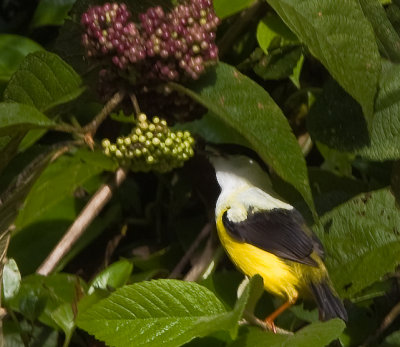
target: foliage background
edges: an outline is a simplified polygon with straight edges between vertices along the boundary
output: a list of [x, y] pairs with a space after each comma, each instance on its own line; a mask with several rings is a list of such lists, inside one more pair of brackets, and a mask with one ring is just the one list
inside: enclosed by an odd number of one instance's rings
[[[344, 298], [349, 315], [347, 327], [340, 321], [319, 322], [314, 305], [301, 302], [278, 318], [276, 325], [295, 334], [274, 334], [260, 330], [255, 317], [265, 317], [277, 304], [276, 299], [261, 291], [258, 277], [238, 289], [242, 279], [219, 247], [213, 224], [213, 209], [218, 191], [213, 172], [205, 158], [198, 154], [182, 168], [168, 174], [130, 173], [78, 240], [47, 278], [35, 273], [99, 188], [114, 176], [118, 165], [101, 153], [99, 144], [102, 137], [124, 133], [129, 126], [118, 122], [115, 114], [96, 131], [94, 151], [82, 140], [83, 126], [89, 124], [103, 107], [94, 90], [93, 67], [83, 59], [78, 14], [93, 2], [84, 0], [2, 1], [0, 15], [0, 88], [2, 95], [0, 106], [0, 253], [2, 264], [2, 344], [6, 346], [103, 346], [102, 341], [114, 346], [181, 346], [324, 346], [330, 343], [346, 346], [400, 346], [400, 300], [398, 268], [400, 261], [400, 241], [398, 201], [400, 194], [400, 3], [396, 0], [318, 0], [214, 0], [214, 9], [222, 20], [217, 37], [221, 61], [196, 82], [169, 86], [189, 96], [209, 110], [199, 119], [174, 125], [197, 135], [198, 142], [241, 145], [254, 151], [267, 164], [276, 191], [302, 212], [325, 246], [327, 266], [338, 293]], [[131, 10], [141, 11], [160, 2], [167, 7], [173, 6], [167, 1], [127, 0]], [[253, 324], [239, 324], [243, 317]], [[182, 267], [176, 268], [180, 261], [187, 258]]]

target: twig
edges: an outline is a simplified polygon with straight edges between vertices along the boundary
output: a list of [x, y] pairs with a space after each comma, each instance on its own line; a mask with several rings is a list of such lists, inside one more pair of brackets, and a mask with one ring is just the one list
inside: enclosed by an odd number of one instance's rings
[[203, 251], [203, 252], [200, 257], [196, 262], [194, 266], [191, 269], [186, 275], [184, 278], [185, 281], [194, 281], [198, 280], [201, 275], [207, 268], [214, 257], [215, 247], [212, 236], [211, 238], [210, 236], [209, 238]]
[[115, 93], [111, 99], [107, 102], [100, 112], [90, 123], [83, 127], [83, 132], [88, 135], [93, 136], [96, 132], [101, 123], [103, 122], [112, 111], [123, 99], [125, 95], [125, 93], [120, 91], [116, 93]]
[[362, 346], [368, 346], [378, 339], [378, 338], [393, 322], [400, 314], [400, 302], [398, 303], [397, 303], [385, 317], [382, 322], [380, 326], [375, 333], [368, 338], [367, 339], [363, 344]]
[[[262, 320], [258, 318], [252, 314], [245, 310], [243, 314], [244, 319], [250, 324], [258, 326], [264, 330], [266, 330], [271, 331], [271, 327], [270, 329], [267, 324]], [[276, 333], [280, 334], [289, 335], [293, 335], [293, 333], [284, 329], [283, 329], [276, 326], [275, 325]]]
[[126, 179], [126, 171], [120, 168], [116, 172], [112, 182], [102, 185], [86, 205], [69, 229], [50, 254], [40, 266], [37, 270], [37, 274], [47, 275], [53, 271], [61, 260], [68, 252], [79, 238], [80, 238], [96, 216], [97, 216], [106, 204], [111, 198], [114, 190]]
[[181, 275], [184, 268], [187, 264], [195, 251], [198, 247], [203, 239], [209, 235], [212, 229], [212, 227], [211, 223], [207, 223], [190, 246], [184, 255], [179, 262], [175, 267], [171, 273], [169, 277], [170, 278], [177, 278]]
[[132, 93], [132, 94], [129, 95], [130, 98], [135, 111], [136, 116], [138, 116], [141, 112], [138, 101], [136, 95]]

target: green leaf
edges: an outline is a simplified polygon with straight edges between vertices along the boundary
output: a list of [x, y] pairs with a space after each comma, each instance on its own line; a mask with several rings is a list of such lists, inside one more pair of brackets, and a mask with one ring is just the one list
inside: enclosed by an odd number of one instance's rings
[[190, 86], [190, 90], [174, 83], [172, 87], [187, 94], [206, 107], [214, 114], [244, 137], [265, 162], [269, 164], [278, 175], [291, 184], [301, 193], [311, 210], [315, 211], [308, 180], [307, 172], [304, 158], [300, 148], [285, 116], [269, 95], [262, 87], [227, 64], [219, 63], [215, 70], [210, 72], [200, 80]]
[[249, 7], [256, 1], [254, 0], [213, 0], [213, 5], [216, 13], [218, 17], [222, 19], [228, 17]]
[[82, 161], [78, 156], [72, 156], [66, 155], [59, 158], [46, 169], [33, 187], [26, 200], [24, 206], [21, 210], [16, 221], [17, 231], [25, 227], [34, 222], [40, 221], [42, 215], [51, 208], [68, 196], [73, 196], [75, 189], [88, 179], [102, 171], [102, 168]]
[[247, 140], [240, 134], [236, 130], [229, 126], [224, 123], [221, 119], [209, 112], [200, 119], [182, 124], [177, 124], [173, 127], [182, 130], [187, 130], [204, 138], [207, 142], [219, 144], [226, 143], [238, 144], [239, 145], [251, 148], [251, 146]]
[[12, 74], [17, 70], [19, 65], [25, 56], [36, 51], [43, 50], [41, 46], [35, 42], [25, 37], [16, 35], [4, 34], [0, 34], [0, 81], [8, 81]]
[[379, 90], [376, 97], [374, 118], [369, 132], [360, 108], [355, 101], [332, 81], [328, 82], [324, 89], [323, 94], [319, 97], [310, 111], [307, 123], [309, 131], [313, 138], [333, 148], [359, 155], [367, 159], [379, 161], [391, 160], [400, 158], [400, 124], [397, 116], [400, 110], [400, 100], [398, 96], [400, 89], [400, 66], [383, 60], [382, 71], [379, 83]]
[[257, 64], [253, 68], [255, 73], [262, 78], [266, 80], [277, 80], [282, 79], [288, 77], [293, 74], [293, 72], [302, 56], [302, 48], [297, 46], [287, 47], [281, 48], [274, 50], [269, 54], [263, 56]]
[[18, 325], [15, 321], [7, 320], [3, 320], [3, 331], [5, 346], [10, 347], [21, 347], [25, 346], [25, 345], [21, 337], [21, 332], [28, 342], [29, 346], [52, 347], [58, 347], [58, 332], [52, 329], [48, 328], [44, 326], [38, 326], [34, 324], [29, 323], [26, 321], [20, 321]]
[[372, 25], [375, 33], [379, 49], [387, 59], [389, 59], [395, 62], [400, 62], [400, 38], [393, 26], [390, 22], [382, 5], [376, 0], [359, 0], [360, 4], [365, 15]]
[[271, 50], [281, 47], [289, 45], [298, 44], [299, 40], [293, 33], [276, 14], [269, 13], [258, 23], [257, 30], [257, 40], [260, 46], [265, 54], [269, 54]]
[[393, 3], [386, 7], [386, 13], [390, 22], [391, 22], [398, 35], [400, 35], [400, 7], [398, 3]]
[[29, 192], [32, 186], [50, 161], [56, 151], [57, 150], [51, 149], [37, 157], [19, 173], [0, 196], [0, 240], [5, 240], [3, 238], [9, 227], [18, 214], [19, 209]]
[[[223, 306], [218, 300], [213, 293], [198, 284], [173, 280], [155, 280], [157, 281], [144, 282], [126, 286], [118, 290], [107, 298], [94, 305], [82, 314], [78, 316], [77, 325], [110, 345], [117, 346], [133, 345], [138, 346], [179, 346], [191, 340], [195, 337], [207, 335], [214, 331], [222, 330], [228, 328], [227, 313]], [[118, 330], [118, 335], [114, 334]]]
[[379, 279], [387, 273], [394, 271], [400, 262], [400, 233], [399, 228], [400, 218], [394, 197], [388, 188], [361, 194], [327, 213], [320, 219], [320, 223], [313, 228], [323, 243], [326, 251], [326, 263], [335, 286], [341, 296], [350, 298]]
[[11, 300], [10, 305], [12, 309], [25, 315], [32, 310], [32, 317], [37, 316], [40, 321], [49, 326], [55, 328], [61, 328], [69, 339], [75, 327], [74, 318], [74, 309], [76, 309], [78, 300], [85, 290], [85, 284], [79, 277], [72, 275], [60, 273], [48, 276], [32, 275], [24, 278], [21, 284], [20, 292]]
[[378, 346], [383, 347], [395, 347], [400, 345], [400, 331], [398, 330], [386, 337], [386, 338], [382, 344]]
[[96, 276], [92, 282], [88, 290], [88, 294], [92, 293], [97, 289], [109, 290], [110, 289], [116, 289], [122, 286], [126, 283], [129, 278], [133, 268], [132, 262], [125, 260], [121, 260], [116, 262], [109, 266]]
[[368, 121], [372, 119], [374, 99], [377, 88], [380, 66], [378, 49], [375, 39], [374, 33], [370, 24], [365, 18], [358, 2], [354, 0], [339, 1], [323, 0], [318, 1], [302, 0], [267, 0], [287, 25], [309, 48], [312, 54], [319, 59], [341, 86], [361, 104], [365, 116]]
[[76, 0], [41, 0], [34, 13], [31, 25], [34, 28], [51, 25], [52, 26], [58, 26], [63, 24], [65, 18], [72, 7]]
[[81, 86], [81, 79], [77, 73], [71, 67], [55, 54], [44, 51], [30, 54], [23, 60], [18, 70], [12, 77], [4, 93], [5, 100], [17, 102], [33, 106], [44, 112], [56, 106], [70, 101], [78, 97], [85, 90]]
[[2, 278], [3, 286], [2, 286], [5, 303], [16, 295], [20, 288], [21, 276], [17, 265], [14, 259], [9, 259], [6, 263], [3, 268], [3, 274]]
[[149, 282], [143, 282], [123, 287], [112, 294], [107, 298], [93, 305], [89, 309], [78, 315], [77, 322], [78, 326], [110, 345], [115, 346], [133, 345], [138, 346], [179, 346], [190, 341], [196, 337], [202, 337], [218, 331], [230, 331], [232, 337], [235, 337], [238, 324], [249, 296], [251, 282], [245, 289], [238, 301], [233, 311], [226, 311], [222, 303], [217, 299], [213, 293], [206, 288], [195, 283], [172, 280], [154, 280]]
[[55, 125], [53, 121], [49, 119], [43, 114], [33, 107], [27, 105], [15, 103], [0, 103], [0, 136], [14, 133], [18, 131], [21, 131], [38, 128], [49, 128]]
[[271, 332], [263, 331], [261, 329], [253, 327], [249, 327], [244, 330], [244, 334], [236, 341], [229, 345], [231, 347], [310, 347], [325, 347], [331, 342], [339, 337], [345, 327], [345, 323], [339, 319], [335, 319], [325, 322], [317, 322], [310, 324], [298, 331], [293, 335], [283, 335], [275, 334]]

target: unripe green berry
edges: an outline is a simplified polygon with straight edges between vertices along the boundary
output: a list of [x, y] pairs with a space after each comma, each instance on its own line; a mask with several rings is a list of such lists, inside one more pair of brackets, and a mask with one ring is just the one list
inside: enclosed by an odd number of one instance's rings
[[159, 118], [155, 116], [156, 117], [153, 117], [152, 121], [154, 124], [158, 124], [160, 121], [160, 119]]
[[113, 153], [117, 150], [117, 146], [115, 144], [111, 144], [109, 147], [110, 152]]
[[102, 140], [102, 146], [105, 147], [105, 148], [110, 146], [110, 144], [111, 144], [109, 139], [106, 138]]
[[160, 141], [157, 137], [152, 139], [152, 144], [156, 146], [160, 145]]
[[148, 130], [154, 132], [156, 128], [157, 127], [153, 124], [150, 124], [148, 128], [150, 129]]
[[139, 140], [140, 143], [144, 143], [146, 140], [145, 136], [141, 135], [140, 135], [138, 140]]
[[138, 118], [139, 122], [146, 122], [147, 118], [147, 117], [144, 113], [140, 113], [137, 118]]
[[131, 143], [132, 142], [130, 137], [125, 137], [124, 140], [124, 144], [127, 146], [129, 146]]

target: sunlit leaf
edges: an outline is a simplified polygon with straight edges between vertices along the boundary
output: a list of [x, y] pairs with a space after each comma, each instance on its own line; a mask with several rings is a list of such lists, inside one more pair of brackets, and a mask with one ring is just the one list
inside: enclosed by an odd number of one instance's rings
[[266, 163], [270, 165], [278, 175], [291, 184], [300, 192], [312, 211], [315, 211], [309, 185], [304, 157], [287, 120], [280, 109], [269, 95], [262, 87], [227, 64], [219, 63], [216, 69], [212, 71], [188, 88], [177, 85], [173, 85], [172, 87], [184, 92], [206, 107], [216, 116], [243, 136]]

